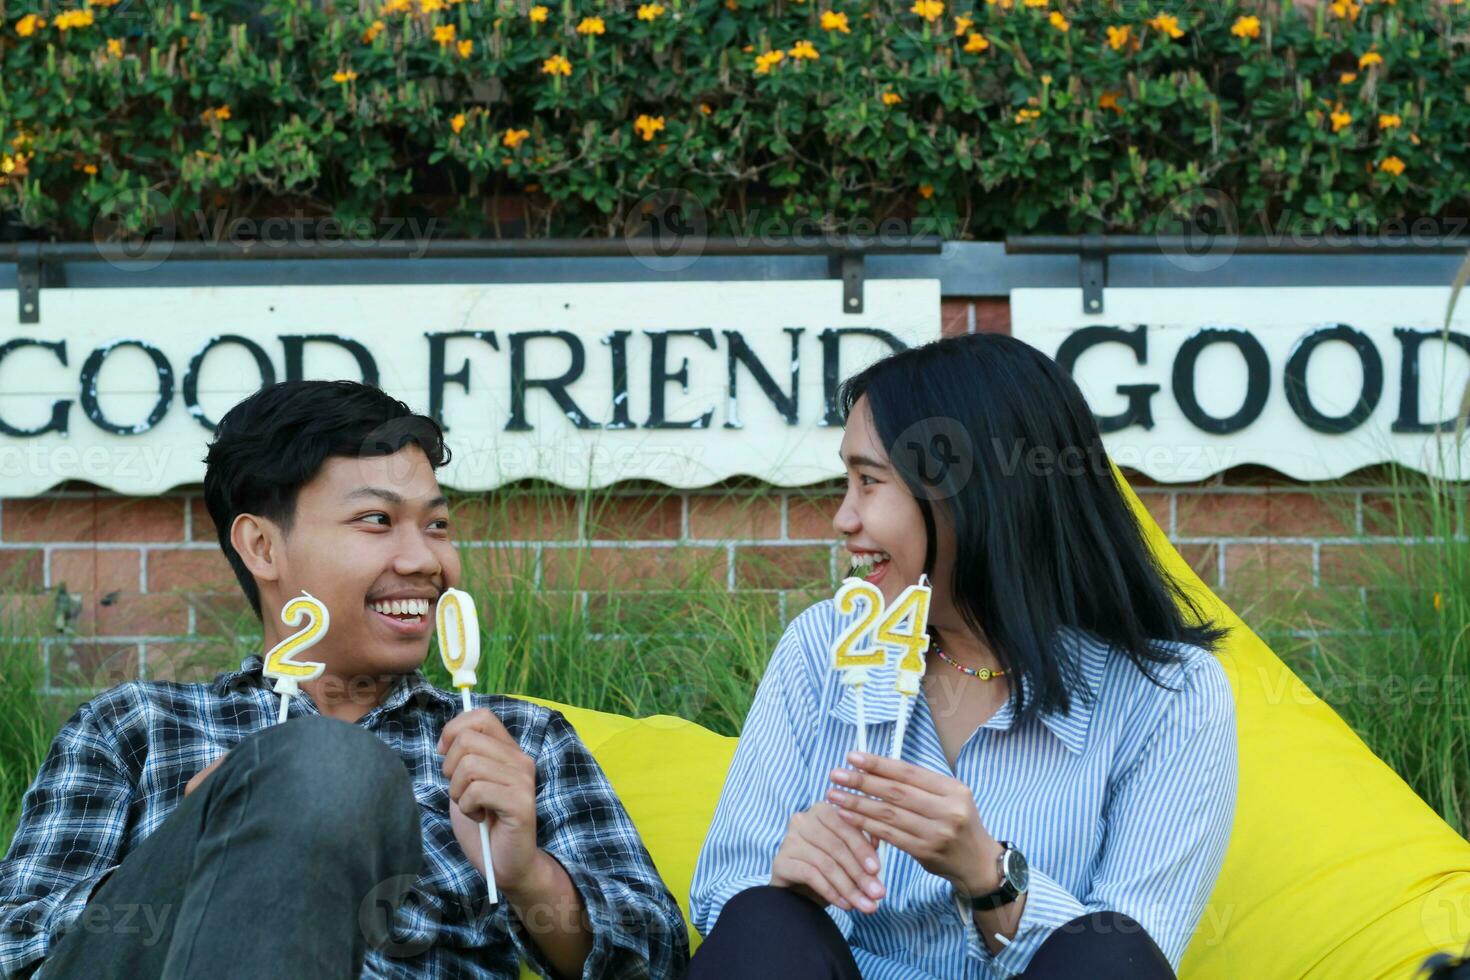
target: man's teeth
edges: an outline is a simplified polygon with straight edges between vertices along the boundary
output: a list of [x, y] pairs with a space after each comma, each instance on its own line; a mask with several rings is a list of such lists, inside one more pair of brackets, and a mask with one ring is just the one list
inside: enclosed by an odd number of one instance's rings
[[404, 616], [420, 616], [427, 615], [429, 608], [429, 601], [425, 599], [404, 599], [400, 600], [386, 600], [370, 603], [370, 609], [387, 615]]

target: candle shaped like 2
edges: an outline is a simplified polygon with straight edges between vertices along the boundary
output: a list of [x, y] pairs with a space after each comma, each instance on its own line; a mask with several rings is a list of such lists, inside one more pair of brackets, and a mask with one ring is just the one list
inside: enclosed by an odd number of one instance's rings
[[275, 645], [266, 655], [262, 672], [263, 676], [275, 679], [274, 692], [282, 696], [277, 723], [284, 722], [288, 714], [290, 697], [299, 693], [299, 682], [315, 679], [325, 671], [326, 663], [311, 661], [300, 661], [294, 658], [318, 643], [325, 637], [330, 625], [330, 618], [327, 608], [322, 602], [303, 590], [302, 595], [291, 598], [283, 607], [280, 614], [282, 621], [289, 626], [299, 626], [304, 618], [309, 619], [309, 623]]
[[[480, 639], [477, 614], [473, 598], [465, 592], [450, 587], [441, 595], [436, 607], [436, 631], [441, 659], [451, 676], [451, 682], [461, 693], [463, 711], [470, 711], [472, 707], [470, 691], [477, 684], [476, 675], [480, 651]], [[478, 823], [489, 898], [491, 905], [499, 902], [493, 867], [487, 819]]]
[[831, 653], [833, 669], [838, 671], [843, 685], [854, 687], [858, 751], [868, 752], [865, 713], [864, 686], [872, 669], [884, 665], [886, 661], [883, 647], [861, 648], [859, 644], [883, 611], [884, 603], [882, 593], [875, 585], [858, 578], [849, 578], [844, 580], [835, 597], [838, 613], [851, 617], [860, 607], [865, 607], [863, 612], [834, 642]]

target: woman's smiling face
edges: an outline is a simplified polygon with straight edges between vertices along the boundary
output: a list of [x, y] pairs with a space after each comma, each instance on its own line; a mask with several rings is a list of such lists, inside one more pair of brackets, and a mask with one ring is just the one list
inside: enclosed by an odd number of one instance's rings
[[[867, 396], [857, 400], [850, 413], [839, 452], [847, 470], [847, 491], [833, 520], [833, 528], [843, 537], [857, 570], [853, 573], [878, 586], [886, 602], [891, 604], [906, 587], [917, 583], [924, 570], [928, 538], [920, 505], [893, 466], [874, 426]], [[936, 605], [948, 598], [948, 569], [953, 558], [943, 526], [936, 529], [939, 536], [935, 571], [930, 575]], [[935, 522], [943, 522], [942, 508], [935, 507]]]

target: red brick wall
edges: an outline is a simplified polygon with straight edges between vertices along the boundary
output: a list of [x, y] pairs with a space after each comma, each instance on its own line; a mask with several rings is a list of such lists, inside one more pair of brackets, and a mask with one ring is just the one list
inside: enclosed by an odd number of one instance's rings
[[[222, 556], [197, 487], [150, 498], [126, 498], [80, 485], [36, 497], [0, 499], [0, 613], [6, 622], [40, 623], [48, 634], [64, 611], [56, 595], [63, 586], [77, 605], [67, 633], [46, 641], [50, 684], [60, 689], [107, 683], [138, 676], [161, 679], [192, 675], [187, 658], [198, 642], [244, 609], [244, 600]], [[575, 496], [511, 500], [493, 524], [484, 501], [467, 497], [456, 504], [456, 528], [482, 584], [508, 582], [506, 562], [519, 558], [541, 588], [595, 594], [633, 582], [646, 589], [675, 587], [691, 575], [708, 576], [728, 588], [775, 603], [790, 616], [836, 582], [838, 551], [830, 524], [837, 498], [829, 487], [792, 491], [728, 487], [700, 491], [651, 493], [636, 489], [593, 506]], [[1129, 473], [1144, 502], [1192, 566], [1241, 613], [1269, 612], [1273, 598], [1284, 591], [1352, 584], [1353, 556], [1361, 553], [1388, 490], [1368, 477], [1336, 487], [1327, 496], [1258, 468], [1241, 467], [1198, 484], [1161, 485]], [[945, 332], [1009, 331], [1009, 308], [1004, 300], [945, 300], [942, 312]]]

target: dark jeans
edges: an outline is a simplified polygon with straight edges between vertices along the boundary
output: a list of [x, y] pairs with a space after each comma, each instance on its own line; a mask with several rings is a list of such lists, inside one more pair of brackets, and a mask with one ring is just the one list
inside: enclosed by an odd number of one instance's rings
[[368, 946], [387, 941], [392, 915], [415, 880], [422, 861], [420, 818], [407, 769], [400, 758], [372, 733], [337, 719], [315, 715], [293, 719], [248, 736], [96, 890], [87, 906], [44, 960], [39, 976], [46, 980], [113, 980], [271, 978], [333, 980], [359, 977]]
[[[726, 904], [712, 932], [696, 953], [686, 980], [775, 980], [792, 976], [808, 980], [862, 980], [852, 953], [833, 920], [815, 903], [788, 889], [766, 886], [743, 890]], [[1054, 931], [1037, 950], [1022, 977], [1026, 980], [1172, 980], [1176, 977], [1163, 954], [1139, 924], [1121, 913], [1097, 912], [1075, 919]]]

